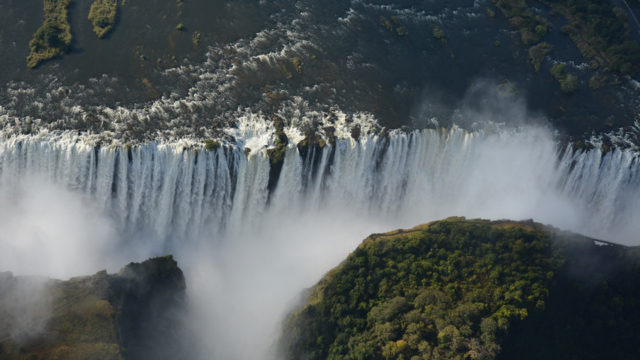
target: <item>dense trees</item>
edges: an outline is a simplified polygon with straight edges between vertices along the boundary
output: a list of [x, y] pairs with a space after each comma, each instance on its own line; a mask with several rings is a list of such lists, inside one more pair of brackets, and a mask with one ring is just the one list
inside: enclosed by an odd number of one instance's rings
[[308, 304], [288, 319], [283, 339], [283, 348], [290, 359], [492, 359], [500, 349], [498, 338], [507, 331], [512, 321], [525, 318], [530, 312], [544, 308], [549, 281], [562, 264], [559, 252], [554, 249], [548, 233], [537, 230], [531, 225], [506, 222], [498, 223], [450, 219], [410, 230], [371, 236], [340, 266], [327, 275], [313, 290]]
[[30, 52], [27, 58], [27, 66], [32, 69], [44, 61], [62, 55], [68, 51], [71, 47], [72, 37], [68, 20], [68, 8], [71, 4], [71, 0], [44, 0], [44, 20], [42, 25], [34, 34], [32, 39], [29, 44]]
[[524, 359], [599, 359], [608, 358], [635, 359], [640, 356], [637, 339], [640, 316], [640, 289], [637, 285], [637, 275], [640, 271], [640, 255], [636, 249], [612, 245], [598, 246], [590, 239], [530, 222], [486, 221], [451, 218], [407, 230], [369, 236], [340, 266], [326, 275], [309, 293], [308, 302], [286, 319], [280, 344], [285, 358], [290, 359]]

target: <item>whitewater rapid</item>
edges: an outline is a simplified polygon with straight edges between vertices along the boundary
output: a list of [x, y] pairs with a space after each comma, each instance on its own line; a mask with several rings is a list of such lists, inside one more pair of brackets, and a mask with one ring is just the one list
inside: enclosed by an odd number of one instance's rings
[[[632, 149], [615, 149], [604, 154], [598, 147], [585, 151], [561, 146], [548, 131], [534, 127], [490, 132], [470, 132], [454, 127], [447, 130], [393, 131], [386, 135], [364, 135], [357, 141], [343, 135], [334, 144], [309, 150], [305, 156], [290, 143], [275, 188], [269, 189], [271, 163], [263, 140], [270, 136], [259, 130], [237, 145], [225, 145], [211, 150], [189, 143], [149, 143], [131, 146], [98, 146], [72, 133], [9, 136], [0, 141], [0, 224], [5, 231], [0, 236], [1, 263], [18, 273], [40, 271], [52, 277], [83, 273], [86, 268], [108, 266], [173, 252], [186, 273], [192, 306], [190, 323], [201, 359], [268, 359], [280, 322], [298, 295], [339, 262], [368, 234], [414, 225], [449, 216], [521, 219], [531, 219], [605, 240], [636, 245], [640, 244], [640, 155]], [[85, 258], [85, 268], [76, 267]]]

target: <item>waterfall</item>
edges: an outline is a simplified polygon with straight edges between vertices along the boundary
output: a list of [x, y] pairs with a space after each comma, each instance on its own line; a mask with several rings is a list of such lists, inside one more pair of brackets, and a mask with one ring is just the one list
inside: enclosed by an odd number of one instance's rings
[[[44, 252], [40, 259], [60, 257], [59, 266], [73, 266], [84, 257], [94, 266], [115, 251], [119, 263], [172, 251], [185, 271], [192, 305], [190, 323], [198, 340], [194, 347], [202, 359], [267, 359], [281, 320], [294, 298], [344, 258], [367, 234], [413, 225], [448, 216], [530, 219], [611, 241], [637, 245], [640, 228], [640, 154], [631, 150], [618, 149], [605, 153], [596, 148], [586, 151], [560, 146], [548, 131], [532, 128], [472, 133], [455, 127], [448, 130], [394, 131], [384, 136], [364, 136], [357, 141], [344, 137], [329, 146], [308, 148], [303, 151], [292, 145], [287, 149], [275, 188], [269, 189], [271, 164], [265, 148], [254, 145], [265, 142], [263, 132], [235, 146], [223, 146], [211, 151], [181, 143], [150, 143], [131, 146], [95, 146], [70, 133], [35, 136], [13, 136], [0, 140], [0, 205], [3, 191], [11, 197], [25, 179], [39, 178], [38, 184], [54, 184], [78, 195], [107, 218], [118, 239], [111, 248], [86, 245], [97, 240], [109, 245], [110, 233], [103, 222], [83, 215], [82, 205], [64, 204], [34, 213], [34, 219], [70, 209], [71, 221], [60, 214], [53, 220], [72, 230], [55, 239], [62, 242], [69, 233], [75, 238], [60, 251], [57, 244], [48, 244], [54, 255]], [[33, 248], [43, 244], [37, 225], [27, 248], [18, 240], [13, 248], [10, 237], [21, 232], [1, 217], [14, 210], [0, 206], [0, 227], [14, 227], [8, 234], [0, 234], [0, 263], [30, 266]], [[17, 218], [38, 207], [38, 193], [29, 206]], [[55, 201], [77, 203], [74, 196], [66, 195]], [[253, 149], [245, 154], [245, 145], [250, 143]], [[20, 191], [35, 191], [34, 184]], [[94, 233], [108, 234], [94, 238]]]
[[[640, 156], [631, 150], [616, 149], [604, 155], [601, 150], [577, 151], [571, 148], [559, 149], [549, 136], [539, 131], [508, 131], [493, 134], [471, 133], [458, 128], [447, 130], [429, 130], [392, 134], [387, 137], [370, 136], [360, 140], [342, 139], [303, 158], [293, 145], [288, 149], [276, 188], [269, 198], [267, 189], [270, 163], [264, 151], [246, 156], [239, 147], [221, 147], [212, 151], [194, 150], [180, 144], [151, 143], [128, 147], [96, 147], [85, 144], [78, 136], [66, 135], [40, 137], [16, 136], [0, 142], [0, 184], [6, 186], [34, 174], [87, 195], [109, 215], [123, 233], [143, 233], [159, 242], [162, 248], [173, 249], [183, 242], [206, 233], [220, 235], [227, 228], [247, 227], [252, 221], [255, 226], [264, 212], [279, 213], [286, 208], [298, 211], [339, 207], [368, 216], [387, 218], [394, 217], [396, 223], [407, 226], [434, 218], [453, 215], [529, 218], [621, 242], [634, 242], [632, 237], [615, 238], [621, 227], [633, 227], [640, 215], [636, 204], [640, 203]], [[555, 218], [547, 211], [558, 205], [571, 208], [576, 218]]]

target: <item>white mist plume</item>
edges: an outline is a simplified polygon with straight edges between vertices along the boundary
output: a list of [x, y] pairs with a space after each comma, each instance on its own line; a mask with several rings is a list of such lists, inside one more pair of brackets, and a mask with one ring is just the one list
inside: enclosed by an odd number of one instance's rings
[[[29, 179], [31, 174], [42, 173], [50, 180], [20, 185], [5, 184], [0, 209], [0, 225], [7, 230], [0, 237], [0, 265], [16, 272], [49, 274], [60, 277], [94, 272], [101, 268], [171, 251], [185, 271], [192, 307], [189, 321], [201, 359], [269, 359], [282, 319], [293, 299], [339, 262], [368, 234], [417, 224], [449, 216], [523, 219], [527, 218], [608, 240], [638, 244], [634, 234], [640, 233], [640, 160], [632, 150], [616, 150], [605, 155], [596, 149], [583, 153], [569, 149], [562, 154], [550, 129], [522, 125], [530, 117], [521, 101], [512, 98], [499, 106], [501, 122], [520, 126], [499, 126], [470, 133], [459, 128], [391, 133], [389, 137], [364, 136], [358, 143], [347, 137], [315, 154], [318, 165], [314, 172], [293, 145], [287, 152], [278, 185], [268, 202], [269, 160], [262, 149], [245, 156], [243, 147], [196, 152], [177, 144], [145, 144], [128, 150], [103, 148], [95, 151], [77, 138], [25, 138], [0, 144], [0, 178]], [[469, 121], [490, 120], [495, 104], [487, 108], [462, 105], [456, 115]]]
[[121, 266], [116, 259], [110, 258], [117, 238], [116, 230], [109, 219], [101, 214], [101, 210], [92, 205], [83, 195], [68, 190], [64, 187], [39, 178], [37, 174], [30, 174], [10, 185], [6, 184], [0, 185], [0, 270], [9, 270], [18, 275], [44, 275], [56, 278], [66, 278], [83, 274], [91, 274], [101, 269]]
[[208, 340], [202, 343], [200, 358], [223, 359], [263, 359], [275, 357], [273, 346], [279, 334], [280, 323], [302, 290], [315, 283], [325, 272], [338, 264], [349, 252], [353, 250], [368, 232], [387, 229], [383, 222], [374, 222], [371, 218], [337, 208], [298, 213], [293, 209], [267, 214], [255, 228], [241, 229], [227, 234], [219, 245], [206, 247], [207, 251], [200, 250], [196, 256], [186, 257], [185, 265], [189, 285], [193, 291], [192, 296], [193, 303], [191, 325], [196, 326], [198, 334], [207, 334]]
[[23, 343], [42, 333], [51, 313], [51, 297], [48, 291], [48, 283], [47, 279], [38, 277], [23, 277], [17, 278], [6, 272], [0, 272], [0, 325], [0, 341], [9, 338], [18, 343]]

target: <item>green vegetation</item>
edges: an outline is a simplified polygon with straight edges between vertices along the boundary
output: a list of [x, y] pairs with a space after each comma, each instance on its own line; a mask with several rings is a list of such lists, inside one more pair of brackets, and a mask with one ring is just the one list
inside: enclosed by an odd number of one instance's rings
[[552, 46], [546, 42], [542, 42], [532, 47], [529, 50], [529, 60], [532, 66], [534, 66], [535, 71], [537, 72], [540, 70], [542, 62], [546, 56], [551, 50]]
[[[325, 276], [308, 294], [308, 302], [287, 318], [279, 347], [286, 359], [497, 359], [504, 349], [503, 359], [568, 359], [638, 358], [637, 336], [640, 317], [640, 289], [636, 285], [640, 262], [639, 252], [614, 245], [596, 246], [591, 239], [557, 231], [532, 222], [491, 221], [450, 218], [410, 229], [371, 235], [340, 265]], [[617, 330], [611, 318], [620, 319], [622, 326]], [[586, 323], [598, 324], [594, 327], [577, 328]], [[598, 321], [590, 318], [591, 313], [599, 315]], [[577, 326], [568, 332], [567, 324]], [[594, 278], [597, 286], [588, 285]], [[553, 334], [547, 334], [546, 329], [553, 329]], [[580, 336], [588, 337], [588, 344]]]
[[268, 155], [272, 164], [282, 164], [286, 153], [288, 143], [288, 139], [284, 131], [284, 123], [282, 119], [278, 116], [274, 116], [272, 117], [275, 129], [275, 135], [274, 148], [268, 150]]
[[509, 21], [511, 27], [519, 30], [521, 40], [524, 45], [533, 45], [541, 41], [543, 37], [547, 34], [550, 25], [549, 21], [539, 15], [535, 15], [533, 11], [529, 8], [524, 0], [492, 0], [495, 5]]
[[118, 0], [95, 0], [91, 6], [88, 18], [93, 26], [93, 30], [99, 38], [102, 38], [111, 31], [115, 24], [117, 15], [118, 4]]
[[396, 16], [392, 16], [390, 20], [383, 16], [382, 15], [379, 19], [380, 24], [390, 32], [395, 34], [399, 37], [403, 37], [409, 35], [408, 31], [405, 27], [400, 25], [400, 19]]
[[199, 31], [195, 31], [192, 36], [192, 43], [195, 49], [196, 48], [199, 46], [199, 45], [201, 37], [201, 33]]
[[502, 351], [497, 360], [582, 359], [594, 360], [607, 359], [640, 359], [640, 348], [637, 343], [640, 330], [640, 288], [637, 283], [640, 272], [640, 249], [609, 245], [605, 246], [595, 246], [591, 242], [574, 239], [567, 239], [557, 244], [563, 247], [566, 259], [563, 269], [555, 275], [549, 291], [550, 295], [544, 311], [533, 313], [522, 322], [516, 323], [502, 343]]
[[[112, 360], [123, 359], [118, 340], [116, 322], [116, 311], [110, 302], [104, 299], [103, 291], [108, 287], [108, 275], [103, 271], [91, 277], [75, 278], [65, 282], [50, 282], [47, 292], [53, 297], [52, 306], [53, 312], [43, 333], [45, 335], [23, 344], [9, 340], [0, 341], [0, 354], [3, 359], [103, 359]], [[2, 355], [2, 350], [7, 353]]]
[[551, 74], [554, 78], [560, 85], [562, 92], [569, 94], [577, 90], [578, 86], [578, 79], [575, 75], [571, 74], [565, 72], [565, 64], [555, 64], [550, 70]]
[[[3, 318], [7, 313], [4, 308], [6, 292], [0, 292], [0, 354], [0, 358], [8, 360], [40, 360], [85, 359], [118, 360], [126, 358], [136, 358], [133, 344], [140, 343], [142, 338], [139, 333], [147, 334], [151, 331], [143, 327], [145, 323], [155, 324], [144, 316], [145, 309], [154, 304], [157, 312], [172, 310], [164, 301], [176, 292], [184, 291], [184, 279], [180, 270], [171, 256], [150, 259], [141, 264], [133, 263], [128, 265], [117, 275], [109, 275], [104, 270], [92, 276], [74, 278], [67, 281], [49, 280], [43, 290], [45, 294], [51, 297], [51, 312], [42, 331], [25, 340], [16, 340], [8, 334], [7, 322]], [[23, 279], [10, 276], [0, 276], [0, 289], [6, 290]]]
[[432, 36], [436, 39], [443, 41], [447, 40], [446, 39], [446, 35], [443, 29], [437, 26], [434, 26], [432, 30]]
[[397, 35], [401, 37], [406, 36], [408, 35], [408, 31], [404, 26], [400, 26], [396, 28], [396, 31]]
[[44, 0], [44, 20], [42, 25], [34, 34], [32, 39], [29, 44], [30, 52], [27, 58], [27, 67], [34, 68], [42, 62], [67, 53], [70, 49], [72, 41], [72, 37], [68, 20], [68, 8], [73, 0]]
[[324, 148], [326, 145], [326, 143], [317, 133], [313, 132], [307, 132], [304, 139], [300, 141], [297, 145], [298, 149], [312, 147], [317, 147], [320, 149]]
[[[621, 74], [633, 74], [637, 72], [640, 61], [640, 44], [630, 38], [630, 29], [626, 11], [613, 5], [610, 1], [594, 0], [536, 0], [540, 3], [550, 8], [552, 12], [562, 14], [569, 24], [563, 26], [562, 31], [568, 34], [583, 56], [592, 61], [592, 68], [599, 68]], [[549, 31], [550, 21], [538, 15], [528, 6], [525, 0], [493, 0], [494, 4], [508, 20], [512, 27], [519, 30], [521, 40], [524, 45], [535, 45], [541, 42]], [[531, 51], [535, 52], [534, 56], [540, 56], [542, 48], [530, 49], [530, 59], [535, 68], [536, 61], [531, 59]]]
[[221, 147], [221, 145], [219, 141], [215, 140], [207, 139], [209, 140], [205, 140], [204, 144], [204, 148], [209, 151], [215, 150]]
[[318, 153], [327, 145], [326, 141], [314, 130], [310, 129], [305, 132], [305, 138], [298, 143], [297, 147], [300, 154], [303, 158], [307, 157], [310, 151], [315, 151]]
[[382, 16], [379, 19], [381, 25], [389, 31], [392, 32], [394, 31], [393, 25], [386, 17]]
[[294, 68], [298, 74], [301, 74], [302, 73], [303, 63], [300, 57], [294, 56], [289, 59]]
[[582, 0], [540, 0], [555, 11], [561, 14], [567, 19], [568, 25], [564, 26], [562, 30], [567, 33], [585, 58], [592, 60], [592, 67], [601, 67], [605, 70], [623, 74], [632, 74], [637, 72], [640, 61], [640, 44], [630, 39], [630, 28], [628, 23], [627, 14], [623, 9], [614, 7], [610, 1]]
[[606, 85], [608, 80], [608, 77], [599, 73], [595, 73], [597, 74], [594, 74], [590, 77], [588, 85], [590, 89], [594, 89], [594, 90], [602, 87]]
[[308, 304], [287, 319], [282, 343], [287, 359], [493, 359], [500, 349], [499, 338], [508, 332], [511, 322], [525, 318], [530, 312], [544, 308], [550, 279], [562, 265], [561, 256], [553, 249], [550, 234], [537, 230], [537, 225], [506, 222], [492, 223], [480, 220], [466, 221], [461, 218], [453, 218], [410, 229], [369, 236], [338, 268], [331, 271], [311, 292]]

